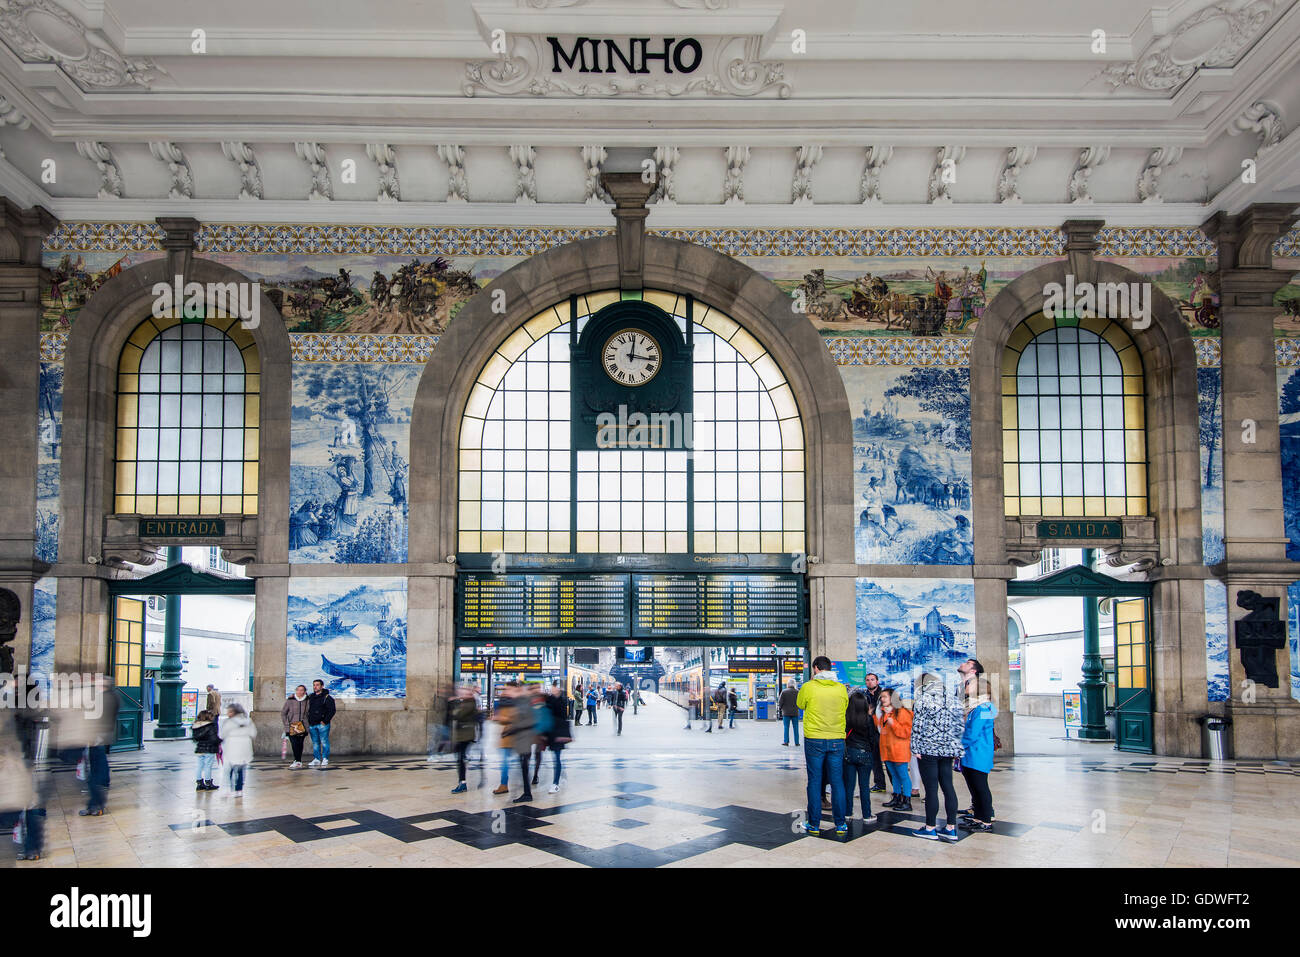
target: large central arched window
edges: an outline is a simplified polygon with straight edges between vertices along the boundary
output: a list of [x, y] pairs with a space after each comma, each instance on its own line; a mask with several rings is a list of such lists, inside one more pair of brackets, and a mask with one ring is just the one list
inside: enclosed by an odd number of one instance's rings
[[1143, 371], [1138, 349], [1121, 325], [1104, 318], [1052, 319], [1038, 313], [1013, 330], [1004, 354], [1002, 372], [1005, 513], [1014, 516], [1112, 517], [1148, 514]]
[[118, 422], [116, 448], [115, 512], [153, 515], [257, 514], [260, 365], [254, 339], [236, 318], [210, 318], [186, 322], [174, 317], [146, 319], [129, 338], [120, 357], [117, 391]]
[[802, 425], [790, 386], [765, 348], [729, 316], [673, 293], [646, 291], [643, 298], [671, 315], [693, 344], [694, 412], [692, 450], [620, 449], [570, 450], [570, 344], [592, 315], [621, 297], [616, 291], [583, 295], [536, 315], [505, 340], [485, 365], [469, 397], [460, 432], [459, 550], [463, 552], [714, 553], [802, 552], [804, 548], [804, 449]]

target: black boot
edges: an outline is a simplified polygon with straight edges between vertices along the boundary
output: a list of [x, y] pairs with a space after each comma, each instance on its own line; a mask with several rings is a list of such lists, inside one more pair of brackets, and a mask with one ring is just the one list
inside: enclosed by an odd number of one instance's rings
[[196, 791], [201, 791], [206, 790], [205, 782], [202, 780], [196, 780]]
[[890, 799], [882, 804], [882, 807], [888, 809], [895, 809], [898, 807], [899, 799], [898, 795], [893, 795]]
[[217, 785], [211, 780], [207, 780], [204, 782], [206, 790], [215, 790], [219, 789]]
[[910, 798], [908, 798], [901, 802], [900, 804], [896, 805], [894, 809], [899, 812], [910, 812], [913, 810]]

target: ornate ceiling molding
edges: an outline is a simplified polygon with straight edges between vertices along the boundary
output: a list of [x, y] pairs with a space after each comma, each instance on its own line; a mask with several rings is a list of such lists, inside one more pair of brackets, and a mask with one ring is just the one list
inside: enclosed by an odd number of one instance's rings
[[76, 143], [76, 149], [81, 155], [92, 162], [100, 173], [101, 181], [98, 193], [98, 199], [121, 199], [123, 191], [123, 178], [111, 151], [105, 143], [92, 141], [81, 141]]
[[674, 180], [676, 169], [676, 165], [680, 157], [679, 148], [668, 146], [655, 147], [653, 157], [656, 167], [657, 185], [650, 202], [655, 205], [675, 205], [677, 201]]
[[462, 146], [456, 145], [439, 145], [437, 149], [439, 157], [447, 166], [449, 179], [446, 203], [464, 203], [468, 201], [468, 192], [465, 169], [465, 152]]
[[746, 146], [730, 146], [725, 148], [726, 169], [723, 190], [724, 196], [723, 201], [724, 205], [744, 205], [744, 177], [745, 169], [750, 157], [750, 148]]
[[379, 173], [378, 202], [400, 202], [400, 189], [396, 164], [395, 148], [387, 144], [372, 144], [366, 146], [367, 156], [376, 163]]
[[1069, 201], [1073, 204], [1092, 204], [1094, 201], [1089, 188], [1089, 179], [1094, 169], [1104, 163], [1110, 154], [1110, 146], [1093, 146], [1082, 148], [1071, 176], [1068, 189]]
[[883, 202], [880, 191], [880, 176], [893, 154], [893, 146], [884, 145], [866, 146], [866, 160], [860, 186], [861, 201], [863, 205], [879, 205]]
[[167, 72], [149, 58], [131, 58], [120, 55], [100, 32], [88, 30], [76, 16], [51, 0], [5, 0], [0, 5], [0, 38], [26, 63], [54, 63], [85, 91], [137, 87], [148, 89]]
[[332, 184], [324, 148], [321, 144], [312, 142], [296, 142], [295, 147], [297, 155], [308, 165], [311, 175], [311, 186], [307, 199], [315, 201], [333, 201]]
[[253, 148], [246, 143], [235, 141], [222, 142], [222, 149], [225, 156], [236, 165], [240, 172], [241, 181], [239, 200], [261, 200], [263, 196], [263, 185], [261, 172]]
[[1130, 62], [1110, 65], [1098, 74], [1115, 90], [1125, 86], [1160, 92], [1172, 90], [1182, 85], [1201, 67], [1231, 66], [1259, 35], [1273, 12], [1276, 0], [1232, 0], [1207, 7], [1184, 20], [1171, 32], [1155, 38], [1137, 59]]
[[594, 145], [589, 145], [581, 147], [581, 154], [585, 170], [584, 193], [584, 203], [589, 205], [604, 204], [611, 201], [600, 184], [600, 177], [607, 158], [607, 151], [604, 146]]
[[956, 167], [966, 155], [966, 146], [947, 146], [937, 148], [934, 165], [930, 174], [928, 190], [928, 201], [932, 204], [951, 204], [953, 200], [949, 192], [949, 186], [955, 183]]
[[998, 181], [997, 190], [998, 202], [1002, 204], [1020, 204], [1024, 201], [1017, 191], [1018, 178], [1025, 167], [1031, 163], [1037, 154], [1037, 147], [1012, 147], [1008, 149]]
[[1159, 192], [1159, 179], [1163, 172], [1176, 164], [1182, 159], [1183, 147], [1157, 147], [1151, 151], [1139, 176], [1137, 185], [1140, 202], [1149, 204], [1162, 203], [1163, 199]]
[[173, 142], [152, 142], [148, 145], [153, 156], [167, 167], [171, 177], [171, 182], [168, 199], [192, 199], [194, 195], [194, 184], [191, 170], [182, 149]]
[[516, 167], [517, 173], [515, 196], [515, 202], [519, 204], [537, 204], [536, 178], [535, 174], [536, 152], [535, 148], [529, 145], [511, 145], [508, 150], [512, 161]]
[[[625, 96], [657, 97], [710, 96], [750, 97], [771, 93], [780, 98], [789, 98], [794, 90], [784, 77], [784, 62], [760, 60], [761, 38], [732, 36], [713, 41], [712, 71], [707, 74], [680, 82], [576, 73], [574, 79], [553, 76], [545, 66], [545, 51], [540, 37], [514, 37], [511, 52], [490, 60], [470, 61], [465, 64], [466, 80], [461, 90], [467, 98], [483, 93], [501, 96], [527, 95], [595, 98]], [[589, 75], [601, 79], [580, 79]]]
[[1273, 101], [1257, 101], [1247, 108], [1236, 118], [1228, 129], [1229, 135], [1235, 136], [1244, 133], [1253, 133], [1260, 139], [1257, 152], [1261, 153], [1277, 145], [1286, 135], [1286, 127], [1283, 121], [1281, 107]]
[[791, 194], [793, 205], [813, 205], [814, 201], [813, 196], [811, 178], [813, 169], [823, 156], [823, 147], [819, 145], [809, 144], [796, 147], [796, 165]]

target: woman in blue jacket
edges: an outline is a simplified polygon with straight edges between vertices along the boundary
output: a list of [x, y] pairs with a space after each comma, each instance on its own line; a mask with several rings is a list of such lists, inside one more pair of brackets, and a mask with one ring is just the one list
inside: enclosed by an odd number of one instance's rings
[[968, 694], [962, 744], [962, 773], [972, 796], [971, 814], [962, 820], [958, 827], [971, 832], [993, 831], [993, 805], [988, 780], [994, 758], [994, 720], [998, 711], [991, 699], [989, 682], [982, 674], [974, 683], [974, 694]]

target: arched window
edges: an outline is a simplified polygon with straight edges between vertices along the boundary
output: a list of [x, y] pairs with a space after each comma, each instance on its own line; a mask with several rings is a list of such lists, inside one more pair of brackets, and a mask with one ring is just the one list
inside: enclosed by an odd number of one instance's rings
[[1002, 359], [1005, 514], [1013, 516], [1114, 517], [1148, 513], [1143, 373], [1139, 352], [1122, 326], [1103, 318], [1052, 319], [1038, 313], [1013, 330]]
[[120, 357], [117, 396], [118, 422], [116, 452], [115, 512], [149, 515], [257, 514], [260, 363], [252, 335], [234, 318], [209, 317], [199, 321], [183, 321], [178, 318], [147, 318], [129, 338]]
[[666, 311], [693, 342], [694, 413], [692, 451], [608, 449], [571, 452], [570, 425], [570, 343], [594, 313], [621, 298], [617, 290], [575, 297], [576, 331], [568, 302], [537, 314], [507, 338], [484, 366], [469, 397], [460, 432], [459, 549], [464, 552], [606, 552], [610, 553], [797, 552], [804, 551], [804, 450], [802, 425], [790, 386], [765, 348], [727, 315], [674, 293], [646, 290], [643, 299]]

